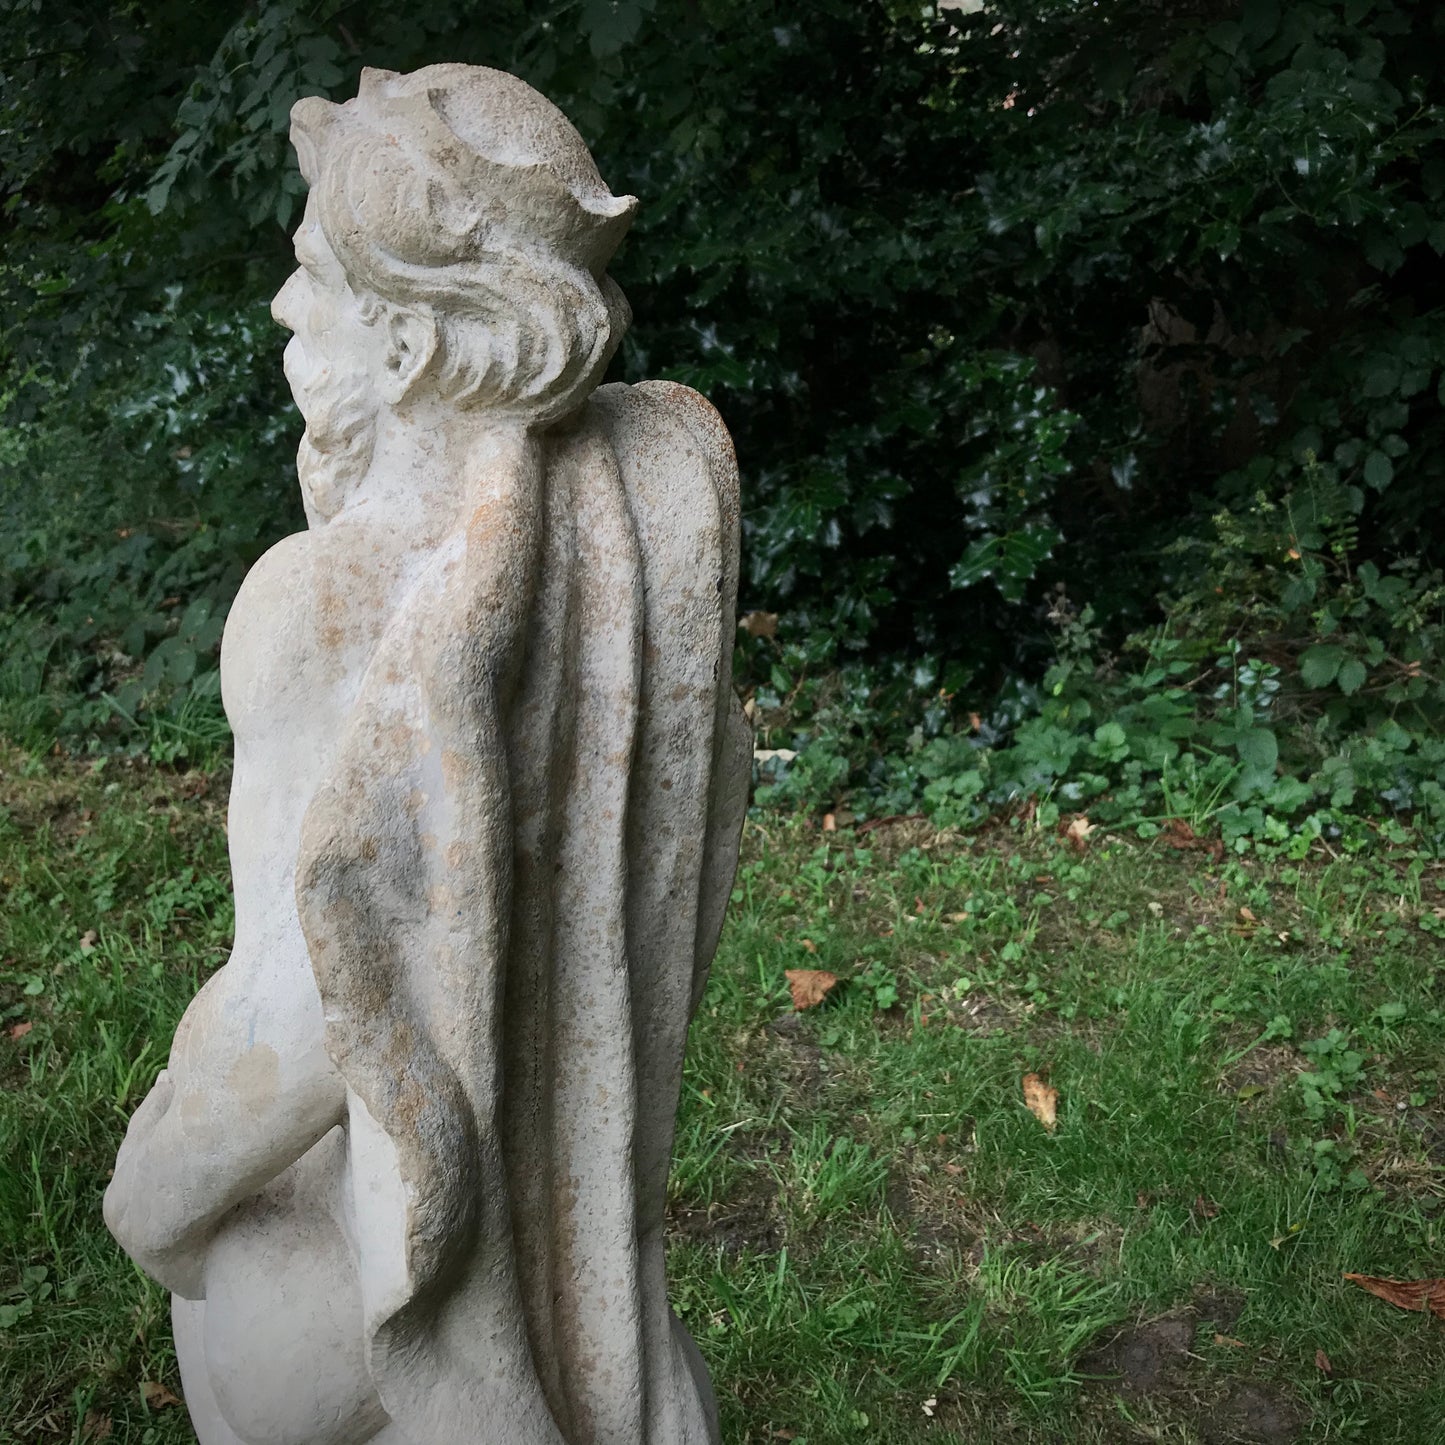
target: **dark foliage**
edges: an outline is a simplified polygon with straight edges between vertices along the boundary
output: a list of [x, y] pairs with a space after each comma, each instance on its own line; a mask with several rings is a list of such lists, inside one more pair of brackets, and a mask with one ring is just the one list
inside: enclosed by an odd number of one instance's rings
[[1060, 583], [1115, 638], [1149, 620], [1159, 591], [1194, 587], [1210, 515], [1328, 489], [1332, 515], [1349, 523], [1349, 563], [1442, 562], [1436, 497], [1445, 461], [1441, 392], [1445, 161], [1439, 98], [1445, 15], [1394, 0], [1184, 1], [991, 0], [932, 8], [874, 0], [571, 0], [567, 3], [280, 0], [201, 7], [167, 1], [19, 0], [0, 18], [0, 160], [4, 189], [3, 312], [8, 626], [46, 678], [92, 696], [83, 725], [160, 700], [208, 673], [212, 628], [177, 628], [194, 601], [212, 615], [264, 543], [297, 521], [289, 460], [296, 433], [263, 305], [289, 267], [287, 235], [303, 191], [284, 138], [290, 102], [303, 93], [350, 94], [363, 63], [405, 69], [442, 58], [493, 64], [524, 74], [576, 119], [612, 186], [642, 198], [638, 224], [614, 267], [638, 316], [618, 376], [673, 375], [709, 393], [736, 434], [748, 488], [746, 605], [783, 614], [782, 647], [758, 643], [751, 660], [787, 683], [849, 655], [927, 657], [920, 675], [979, 708], [1011, 677], [1038, 675], [1051, 656], [1046, 614]]

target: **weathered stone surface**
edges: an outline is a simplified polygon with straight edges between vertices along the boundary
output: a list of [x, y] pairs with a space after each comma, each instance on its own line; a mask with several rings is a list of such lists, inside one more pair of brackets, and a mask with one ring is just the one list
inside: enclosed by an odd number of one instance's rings
[[738, 480], [728, 434], [703, 398], [670, 383], [594, 388], [630, 317], [605, 268], [636, 203], [610, 195], [577, 133], [548, 102], [513, 77], [476, 67], [438, 66], [407, 76], [368, 70], [353, 102], [298, 102], [292, 131], [311, 192], [295, 245], [300, 266], [273, 306], [291, 330], [285, 369], [308, 426], [297, 461], [310, 528], [275, 545], [245, 580], [223, 639], [223, 692], [237, 747], [229, 826], [237, 915], [234, 953], [187, 1009], [165, 1070], [133, 1119], [104, 1203], [109, 1226], [132, 1257], [171, 1290], [183, 1385], [201, 1445], [544, 1445], [704, 1445], [717, 1439], [716, 1409], [700, 1356], [666, 1302], [663, 1207], [685, 1036], [721, 927], [746, 799], [750, 738], [729, 686], [737, 566]]

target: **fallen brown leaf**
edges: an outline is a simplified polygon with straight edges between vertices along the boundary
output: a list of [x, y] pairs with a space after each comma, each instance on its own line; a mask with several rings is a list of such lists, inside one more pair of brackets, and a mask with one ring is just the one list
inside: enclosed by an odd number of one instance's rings
[[1197, 1195], [1192, 1207], [1194, 1213], [1206, 1219], [1214, 1219], [1219, 1213], [1219, 1206], [1201, 1194]]
[[964, 1172], [960, 1165], [946, 1161], [942, 1166], [945, 1173], [952, 1177], [958, 1177]]
[[812, 940], [807, 938], [803, 938], [799, 940], [804, 950], [811, 954], [817, 952], [817, 944]]
[[1213, 1337], [1214, 1343], [1218, 1346], [1225, 1346], [1235, 1348], [1247, 1348], [1246, 1342], [1236, 1338], [1227, 1336], [1216, 1332]]
[[1058, 1091], [1043, 1081], [1037, 1073], [1029, 1073], [1022, 1078], [1022, 1086], [1025, 1104], [1046, 1129], [1051, 1132], [1055, 1129], [1057, 1120]]
[[1096, 825], [1092, 825], [1085, 814], [1080, 814], [1072, 818], [1065, 831], [1065, 837], [1071, 847], [1081, 852], [1086, 849], [1090, 835], [1096, 830]]
[[183, 1404], [182, 1400], [162, 1383], [154, 1381], [145, 1381], [140, 1387], [145, 1404], [149, 1409], [156, 1410]]
[[11, 1040], [18, 1040], [26, 1036], [34, 1028], [33, 1021], [23, 1021], [8, 1027], [8, 1035]]
[[1400, 1309], [1423, 1312], [1427, 1310], [1440, 1318], [1445, 1318], [1445, 1279], [1441, 1278], [1403, 1281], [1346, 1272], [1344, 1278]]
[[82, 952], [87, 954], [93, 951], [98, 941], [98, 932], [94, 929], [88, 929], [82, 935], [79, 942], [79, 946]]
[[829, 812], [824, 815], [822, 822], [822, 827], [823, 831], [836, 831], [837, 827], [837, 819], [835, 813]]
[[1315, 1355], [1315, 1365], [1326, 1377], [1333, 1377], [1334, 1369], [1329, 1357], [1323, 1349], [1317, 1349]]
[[90, 1409], [85, 1416], [82, 1425], [82, 1434], [84, 1439], [97, 1442], [109, 1439], [113, 1431], [113, 1422], [111, 1416], [99, 1410]]
[[753, 611], [743, 614], [737, 625], [752, 637], [775, 638], [777, 633], [778, 615], [763, 611]]
[[825, 970], [798, 969], [785, 971], [795, 1010], [802, 1011], [815, 1007], [822, 1002], [839, 981], [836, 975]]
[[1214, 861], [1222, 859], [1225, 850], [1222, 839], [1209, 839], [1199, 836], [1187, 821], [1176, 818], [1168, 821], [1159, 841], [1166, 846], [1180, 850], [1200, 850], [1209, 854]]

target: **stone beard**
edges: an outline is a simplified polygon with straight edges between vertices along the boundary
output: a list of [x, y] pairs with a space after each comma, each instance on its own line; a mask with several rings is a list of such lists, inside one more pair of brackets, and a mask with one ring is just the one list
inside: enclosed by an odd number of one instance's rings
[[374, 451], [379, 405], [367, 369], [343, 359], [331, 367], [319, 366], [307, 356], [299, 338], [292, 338], [285, 351], [285, 373], [306, 428], [297, 453], [297, 473], [310, 519], [326, 521], [335, 516], [369, 470]]
[[405, 76], [368, 69], [352, 102], [298, 101], [292, 131], [311, 195], [295, 241], [298, 267], [272, 308], [293, 334], [284, 367], [307, 427], [297, 459], [310, 530], [279, 541], [246, 577], [221, 649], [223, 697], [236, 742], [228, 831], [237, 911], [234, 951], [186, 1010], [165, 1069], [133, 1118], [105, 1199], [106, 1223], [133, 1258], [170, 1290], [183, 1389], [202, 1445], [717, 1445], [717, 1408], [700, 1354], [667, 1302], [663, 1247], [666, 1188], [685, 1039], [723, 923], [747, 801], [752, 739], [730, 685], [738, 559], [738, 471], [726, 429], [702, 397], [671, 383], [597, 387], [630, 315], [605, 269], [636, 204], [607, 190], [581, 138], [553, 106], [513, 76], [445, 64]]

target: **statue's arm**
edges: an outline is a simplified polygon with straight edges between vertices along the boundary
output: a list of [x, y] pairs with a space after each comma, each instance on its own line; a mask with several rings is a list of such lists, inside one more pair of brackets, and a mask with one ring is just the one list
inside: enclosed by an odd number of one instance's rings
[[123, 1247], [147, 1272], [179, 1294], [198, 1299], [204, 1252], [218, 1220], [296, 1161], [345, 1116], [345, 1086], [325, 1050], [323, 1019], [298, 932], [292, 949], [276, 926], [274, 893], [290, 886], [262, 877], [305, 802], [304, 786], [294, 796], [277, 786], [277, 733], [266, 721], [282, 705], [275, 678], [307, 673], [305, 647], [310, 620], [292, 599], [310, 595], [303, 538], [286, 539], [257, 564], [234, 605], [222, 653], [223, 686], [238, 742], [232, 793], [232, 834], [253, 851], [237, 873], [237, 939], [231, 962], [214, 974], [191, 1002], [175, 1034], [168, 1065], [131, 1121], [104, 1204], [107, 1223]]
[[191, 1003], [178, 1029], [168, 1065], [132, 1119], [105, 1198], [105, 1218], [113, 1234], [146, 1272], [181, 1296], [200, 1298], [205, 1249], [216, 1224], [238, 1203], [251, 1196], [300, 1157], [344, 1117], [345, 1087], [325, 1053], [318, 1026], [313, 1047], [298, 1048], [294, 992], [253, 978], [241, 988], [234, 963], [217, 972]]

